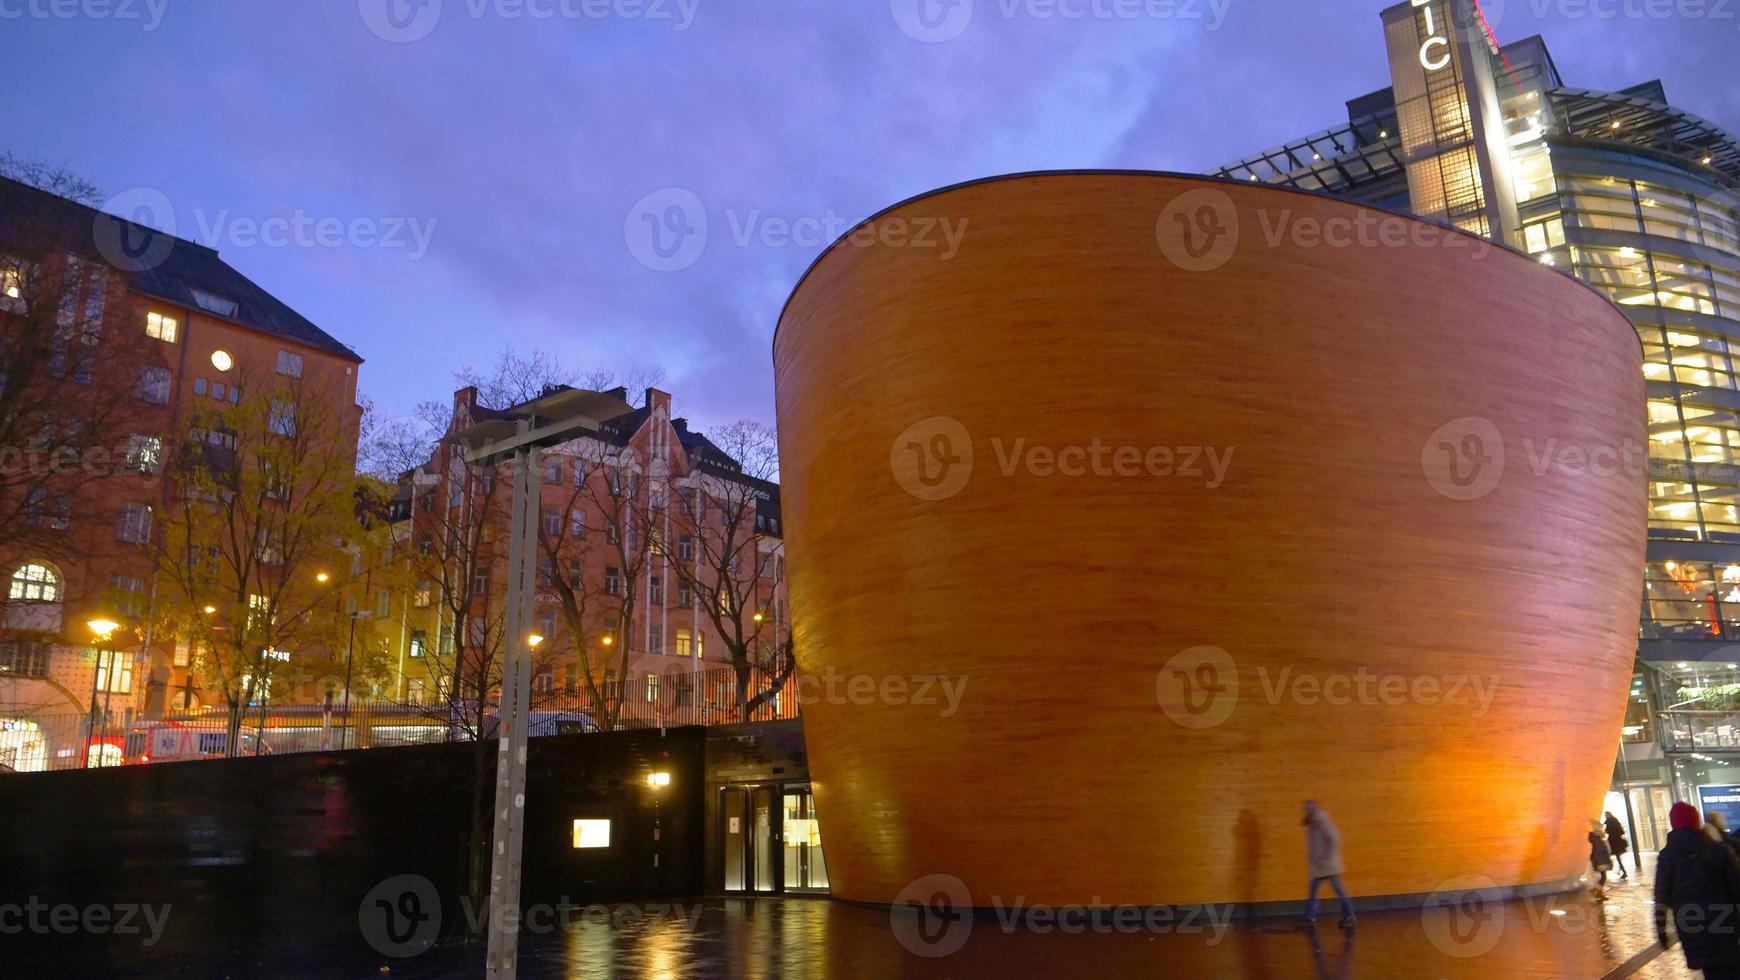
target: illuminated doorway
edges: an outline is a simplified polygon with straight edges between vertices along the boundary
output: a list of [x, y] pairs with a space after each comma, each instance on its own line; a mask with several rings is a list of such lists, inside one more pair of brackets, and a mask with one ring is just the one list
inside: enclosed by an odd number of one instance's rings
[[808, 784], [729, 785], [721, 790], [721, 821], [724, 890], [730, 894], [826, 893], [828, 885], [813, 797]]

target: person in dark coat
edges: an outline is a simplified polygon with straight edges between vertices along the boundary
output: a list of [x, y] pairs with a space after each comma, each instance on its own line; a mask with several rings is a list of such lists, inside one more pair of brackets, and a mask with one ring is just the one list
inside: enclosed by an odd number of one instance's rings
[[1587, 836], [1590, 846], [1590, 865], [1596, 876], [1595, 889], [1597, 902], [1606, 900], [1605, 887], [1608, 872], [1612, 867], [1612, 857], [1601, 821], [1590, 820], [1591, 829]]
[[1711, 840], [1701, 829], [1697, 810], [1689, 804], [1680, 802], [1670, 809], [1671, 830], [1658, 857], [1654, 888], [1657, 935], [1665, 948], [1673, 944], [1666, 925], [1672, 919], [1688, 968], [1702, 970], [1706, 980], [1740, 980], [1740, 862], [1729, 849]]
[[[1610, 851], [1622, 878], [1628, 878], [1624, 863], [1623, 856], [1629, 849], [1623, 826], [1613, 813], [1609, 811], [1604, 813], [1605, 831]], [[1633, 854], [1633, 864], [1641, 872], [1638, 855]]]

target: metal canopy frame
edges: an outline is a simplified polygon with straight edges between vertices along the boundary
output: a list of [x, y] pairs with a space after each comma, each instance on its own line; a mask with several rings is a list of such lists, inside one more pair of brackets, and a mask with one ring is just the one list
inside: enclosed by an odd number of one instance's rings
[[1371, 116], [1318, 133], [1224, 166], [1216, 174], [1221, 177], [1289, 186], [1302, 190], [1335, 193], [1401, 172], [1404, 166], [1399, 139], [1393, 130], [1396, 122]]
[[1740, 185], [1740, 142], [1719, 126], [1693, 114], [1636, 96], [1562, 87], [1548, 92], [1567, 136], [1646, 147], [1681, 156], [1694, 168], [1701, 167], [1726, 183]]

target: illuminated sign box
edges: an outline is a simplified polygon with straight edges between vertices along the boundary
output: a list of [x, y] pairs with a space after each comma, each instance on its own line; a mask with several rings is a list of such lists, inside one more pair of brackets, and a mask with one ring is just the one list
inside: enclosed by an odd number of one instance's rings
[[574, 819], [573, 824], [573, 848], [578, 849], [609, 848], [610, 843], [611, 820], [607, 819]]

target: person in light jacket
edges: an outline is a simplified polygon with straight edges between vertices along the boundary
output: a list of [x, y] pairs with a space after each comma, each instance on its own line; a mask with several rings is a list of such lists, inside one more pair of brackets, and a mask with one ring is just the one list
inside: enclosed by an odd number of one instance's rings
[[1326, 810], [1319, 807], [1315, 800], [1305, 800], [1304, 817], [1310, 884], [1304, 916], [1308, 925], [1314, 922], [1319, 888], [1326, 880], [1340, 900], [1343, 916], [1339, 924], [1343, 928], [1352, 928], [1357, 920], [1351, 901], [1341, 881], [1341, 876], [1345, 870], [1341, 852], [1341, 839], [1338, 831]]

